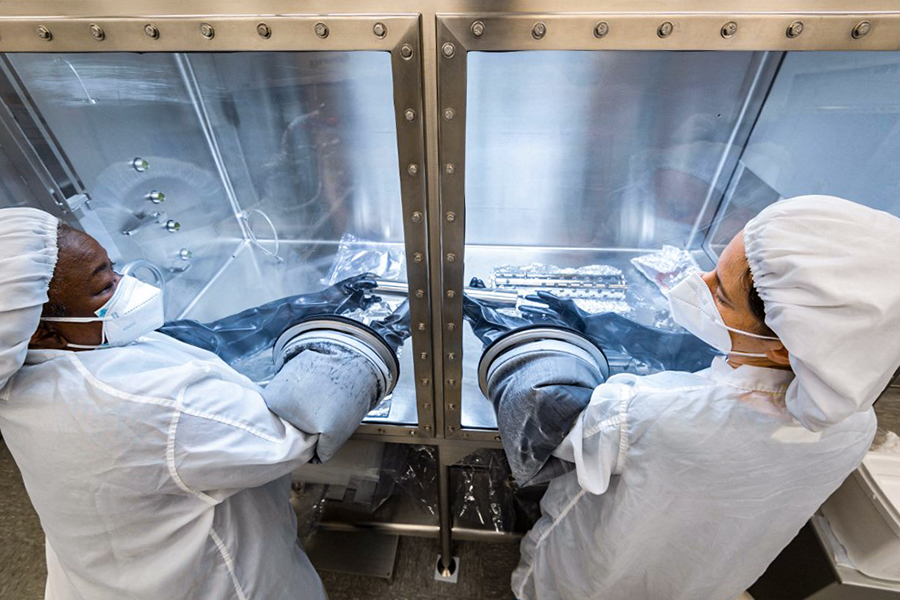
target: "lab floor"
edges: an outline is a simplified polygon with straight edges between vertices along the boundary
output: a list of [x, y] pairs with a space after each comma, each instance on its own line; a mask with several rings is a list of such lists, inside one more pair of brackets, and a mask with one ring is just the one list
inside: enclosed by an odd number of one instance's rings
[[[436, 582], [432, 578], [433, 563], [438, 553], [438, 542], [425, 539], [401, 538], [392, 580], [324, 572], [322, 577], [331, 600], [435, 600], [453, 598], [457, 600], [504, 600], [513, 598], [509, 590], [509, 576], [518, 559], [518, 545], [511, 544], [457, 543], [454, 551], [461, 557], [459, 581], [456, 585]], [[45, 577], [44, 540], [39, 521], [25, 492], [19, 472], [5, 444], [0, 440], [0, 600], [42, 600]], [[881, 400], [876, 407], [881, 427], [900, 433], [900, 392]]]

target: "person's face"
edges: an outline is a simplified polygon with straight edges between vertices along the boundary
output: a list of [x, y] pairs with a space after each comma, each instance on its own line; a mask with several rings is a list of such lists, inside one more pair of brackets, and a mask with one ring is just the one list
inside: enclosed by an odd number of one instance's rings
[[[121, 278], [113, 269], [113, 265], [103, 247], [89, 235], [76, 230], [69, 230], [59, 237], [58, 260], [50, 286], [49, 295], [50, 302], [65, 309], [67, 317], [96, 317], [95, 312], [110, 300]], [[102, 341], [102, 322], [80, 323], [70, 323], [41, 321], [39, 328], [32, 337], [29, 347], [35, 349], [64, 349], [68, 344], [89, 345], [100, 345]]]
[[[752, 285], [746, 276], [749, 267], [745, 252], [743, 231], [740, 231], [723, 251], [714, 270], [703, 274], [702, 278], [709, 288], [714, 298], [716, 306], [724, 321], [731, 328], [758, 334], [762, 334], [760, 330], [761, 324], [751, 310], [749, 300], [749, 286]], [[770, 366], [789, 366], [790, 362], [788, 352], [779, 340], [764, 340], [730, 331], [733, 351], [766, 354], [767, 358], [731, 357], [729, 362]]]

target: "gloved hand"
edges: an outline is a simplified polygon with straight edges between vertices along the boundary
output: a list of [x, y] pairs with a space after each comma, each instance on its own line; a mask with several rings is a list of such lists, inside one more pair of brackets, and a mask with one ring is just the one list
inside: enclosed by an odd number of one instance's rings
[[183, 320], [166, 323], [159, 331], [181, 341], [213, 352], [229, 364], [266, 348], [270, 348], [286, 326], [307, 317], [320, 314], [337, 315], [353, 310], [367, 308], [378, 298], [370, 293], [377, 285], [373, 275], [367, 273], [345, 279], [321, 291], [279, 299], [257, 307], [251, 308], [209, 323], [203, 324], [193, 320]]
[[530, 322], [561, 325], [575, 330], [587, 336], [608, 354], [619, 354], [645, 364], [652, 371], [675, 370], [692, 372], [709, 367], [713, 358], [719, 354], [708, 345], [689, 333], [666, 330], [644, 326], [616, 313], [589, 313], [582, 310], [570, 299], [561, 299], [548, 292], [539, 291], [536, 295], [526, 297], [545, 306], [524, 306], [519, 309]]
[[529, 320], [503, 314], [489, 304], [464, 295], [463, 300], [463, 309], [464, 317], [470, 324], [476, 336], [487, 346], [502, 335], [512, 330], [531, 324]]
[[520, 308], [520, 312], [536, 322], [541, 322], [565, 326], [585, 334], [588, 327], [586, 319], [593, 316], [579, 308], [573, 300], [560, 298], [548, 292], [538, 290], [536, 294], [526, 296], [526, 300], [540, 303], [545, 306], [524, 305]]
[[379, 334], [393, 350], [395, 355], [403, 344], [411, 335], [409, 305], [409, 301], [405, 300], [393, 313], [384, 319], [372, 322], [369, 327]]

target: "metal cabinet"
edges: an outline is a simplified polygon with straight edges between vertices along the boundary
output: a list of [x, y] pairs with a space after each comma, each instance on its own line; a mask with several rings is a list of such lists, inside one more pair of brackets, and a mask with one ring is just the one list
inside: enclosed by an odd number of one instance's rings
[[[377, 248], [412, 305], [412, 339], [402, 350], [401, 380], [388, 412], [366, 419], [358, 439], [436, 446], [440, 488], [440, 527], [405, 522], [395, 513], [383, 528], [443, 538], [443, 556], [450, 556], [450, 465], [476, 449], [501, 447], [492, 409], [478, 391], [474, 373], [481, 348], [462, 318], [462, 298], [472, 277], [498, 283], [504, 267], [594, 268], [593, 275], [619, 277], [628, 291], [595, 298], [651, 327], [666, 308], [661, 294], [632, 269], [630, 259], [669, 244], [688, 251], [705, 268], [745, 222], [772, 201], [803, 193], [834, 193], [899, 214], [900, 10], [888, 0], [862, 2], [679, 2], [662, 11], [656, 2], [405, 0], [397, 2], [194, 2], [189, 16], [178, 2], [92, 1], [64, 7], [44, 0], [28, 3], [0, 2], [0, 204], [45, 207], [96, 236], [119, 261], [165, 282], [167, 316], [212, 319], [265, 301], [321, 287], [340, 252]], [[456, 529], [458, 535], [483, 538], [488, 533]]]

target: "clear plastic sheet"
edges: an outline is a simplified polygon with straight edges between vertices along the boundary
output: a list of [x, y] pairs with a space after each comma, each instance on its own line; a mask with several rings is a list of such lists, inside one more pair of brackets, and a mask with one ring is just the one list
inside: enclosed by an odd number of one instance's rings
[[364, 272], [371, 273], [379, 278], [397, 281], [405, 281], [406, 277], [405, 260], [405, 250], [402, 244], [395, 244], [379, 243], [361, 239], [349, 234], [344, 234], [339, 243], [339, 248], [329, 273], [321, 282], [326, 285], [333, 285], [339, 281], [354, 274]]
[[297, 534], [301, 544], [305, 545], [307, 540], [318, 527], [324, 513], [326, 497], [328, 486], [324, 484], [303, 482], [293, 482], [291, 486], [291, 504], [297, 518]]
[[695, 260], [688, 251], [673, 246], [665, 245], [662, 249], [656, 252], [631, 259], [632, 265], [642, 274], [655, 284], [664, 295], [686, 277], [692, 273], [700, 270]]
[[454, 490], [452, 512], [456, 526], [481, 530], [504, 531], [512, 531], [516, 521], [516, 488], [507, 460], [501, 450], [481, 449], [471, 454], [451, 468], [451, 485]]
[[382, 476], [388, 478], [392, 484], [392, 493], [402, 493], [407, 495], [421, 511], [430, 516], [438, 516], [438, 464], [435, 446], [418, 446], [403, 444], [389, 444], [382, 468]]

